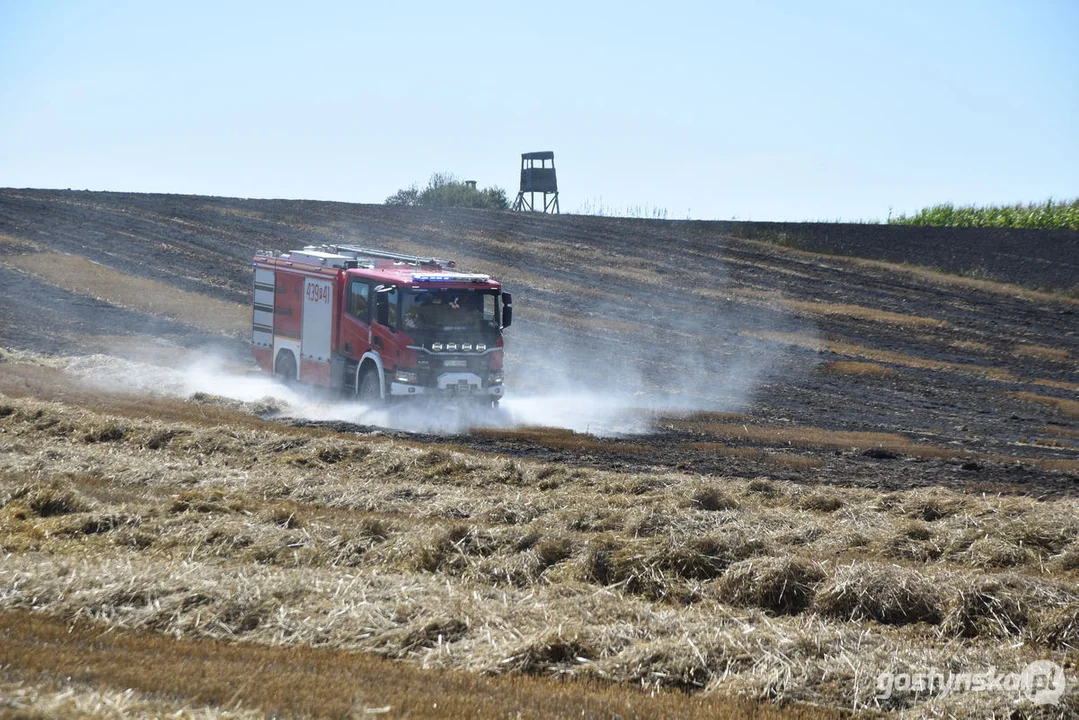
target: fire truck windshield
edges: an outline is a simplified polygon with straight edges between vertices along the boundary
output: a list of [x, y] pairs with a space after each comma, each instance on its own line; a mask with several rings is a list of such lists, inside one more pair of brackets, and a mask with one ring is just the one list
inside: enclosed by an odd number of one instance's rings
[[498, 329], [497, 291], [410, 289], [403, 293], [403, 325], [406, 330], [431, 331], [480, 331], [486, 329]]

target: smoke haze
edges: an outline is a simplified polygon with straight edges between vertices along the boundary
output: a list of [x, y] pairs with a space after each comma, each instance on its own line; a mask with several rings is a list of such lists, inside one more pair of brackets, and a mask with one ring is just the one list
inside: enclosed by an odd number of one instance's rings
[[649, 432], [653, 416], [702, 410], [734, 412], [746, 408], [759, 384], [792, 367], [782, 345], [760, 341], [744, 334], [745, 328], [804, 333], [810, 328], [772, 308], [756, 308], [730, 303], [715, 308], [678, 295], [675, 305], [633, 303], [595, 305], [570, 325], [545, 319], [529, 320], [529, 304], [519, 300], [517, 322], [507, 332], [507, 396], [495, 411], [464, 404], [402, 402], [386, 407], [371, 407], [315, 389], [284, 385], [247, 364], [207, 351], [190, 351], [170, 365], [109, 355], [92, 355], [66, 359], [68, 373], [101, 388], [182, 398], [202, 393], [271, 408], [273, 416], [323, 421], [331, 420], [419, 433], [458, 434], [475, 427], [549, 426], [598, 435], [623, 435]]

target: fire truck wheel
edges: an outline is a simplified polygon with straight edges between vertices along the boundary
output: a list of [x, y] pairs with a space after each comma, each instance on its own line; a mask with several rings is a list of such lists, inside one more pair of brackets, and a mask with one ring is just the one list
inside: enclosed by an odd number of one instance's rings
[[296, 366], [293, 354], [287, 351], [281, 351], [278, 356], [275, 364], [274, 373], [277, 378], [283, 383], [288, 384], [294, 382], [297, 378]]
[[364, 403], [371, 404], [381, 403], [383, 399], [379, 386], [379, 377], [377, 371], [369, 369], [362, 374], [360, 380], [358, 396], [360, 401]]

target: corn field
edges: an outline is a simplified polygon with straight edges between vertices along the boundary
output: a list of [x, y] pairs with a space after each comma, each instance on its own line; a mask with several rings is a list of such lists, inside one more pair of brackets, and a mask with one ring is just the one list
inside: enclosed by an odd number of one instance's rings
[[887, 223], [903, 225], [967, 227], [987, 227], [1079, 230], [1079, 199], [1056, 201], [1050, 199], [1043, 203], [1019, 204], [1000, 206], [955, 206], [950, 203], [940, 204], [925, 208], [913, 215], [901, 215], [889, 218]]

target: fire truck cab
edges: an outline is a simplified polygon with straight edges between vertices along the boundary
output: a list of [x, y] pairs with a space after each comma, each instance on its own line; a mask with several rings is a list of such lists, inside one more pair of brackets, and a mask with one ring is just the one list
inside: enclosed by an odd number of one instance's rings
[[512, 298], [497, 281], [484, 274], [457, 271], [455, 261], [401, 254], [349, 245], [323, 245], [285, 253], [262, 251], [254, 255], [252, 352], [259, 367], [286, 382], [296, 382], [336, 389], [372, 404], [415, 395], [461, 398], [496, 405], [503, 396], [503, 330], [512, 323]]

